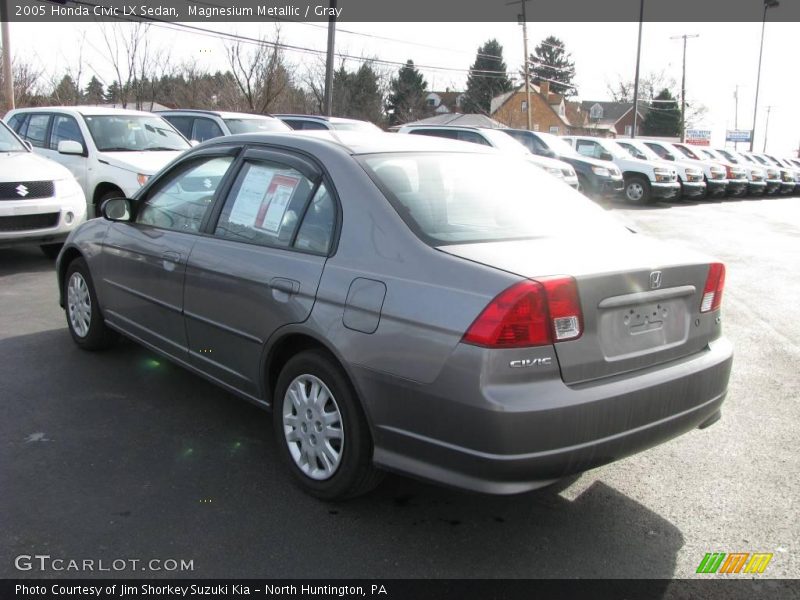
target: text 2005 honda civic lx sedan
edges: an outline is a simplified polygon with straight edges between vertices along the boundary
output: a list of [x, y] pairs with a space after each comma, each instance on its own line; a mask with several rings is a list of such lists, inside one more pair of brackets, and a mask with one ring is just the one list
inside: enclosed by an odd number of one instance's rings
[[237, 394], [272, 410], [281, 456], [295, 480], [310, 493], [328, 499], [354, 496], [373, 487], [385, 469], [471, 490], [504, 494], [526, 491], [643, 450], [718, 419], [727, 388], [733, 349], [721, 332], [720, 306], [725, 275], [723, 264], [631, 232], [575, 191], [530, 163], [473, 144], [383, 133], [351, 138], [294, 134], [257, 134], [213, 139], [188, 151], [145, 185], [134, 200], [107, 200], [102, 217], [85, 223], [70, 236], [59, 257], [58, 277], [69, 329], [76, 344], [90, 351], [106, 346], [119, 332]]

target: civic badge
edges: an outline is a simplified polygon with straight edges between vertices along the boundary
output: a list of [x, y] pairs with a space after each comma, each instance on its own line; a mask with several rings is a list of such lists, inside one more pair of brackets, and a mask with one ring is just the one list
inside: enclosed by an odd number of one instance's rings
[[662, 271], [654, 271], [650, 273], [649, 280], [651, 289], [657, 289], [661, 287], [662, 283]]

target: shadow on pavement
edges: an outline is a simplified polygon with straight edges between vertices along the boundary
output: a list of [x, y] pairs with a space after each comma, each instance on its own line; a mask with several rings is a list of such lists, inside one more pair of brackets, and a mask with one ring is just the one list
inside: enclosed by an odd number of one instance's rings
[[10, 248], [0, 248], [0, 276], [8, 275], [16, 273], [37, 273], [55, 269], [55, 261], [47, 258], [36, 246], [32, 247]]
[[559, 495], [556, 488], [507, 498], [469, 494], [390, 475], [373, 494], [336, 505], [315, 500], [295, 488], [278, 463], [269, 414], [127, 341], [103, 353], [82, 352], [73, 345], [65, 328], [0, 340], [4, 358], [0, 367], [6, 398], [0, 405], [0, 433], [5, 449], [0, 459], [0, 499], [7, 542], [0, 556], [1, 577], [80, 577], [82, 572], [14, 572], [14, 555], [42, 553], [68, 558], [193, 559], [192, 572], [112, 572], [102, 576], [275, 577], [491, 577], [506, 578], [641, 577], [664, 579], [672, 578], [683, 535], [667, 520], [599, 480], [591, 483], [591, 472], [582, 479], [589, 486], [569, 500], [571, 487]]

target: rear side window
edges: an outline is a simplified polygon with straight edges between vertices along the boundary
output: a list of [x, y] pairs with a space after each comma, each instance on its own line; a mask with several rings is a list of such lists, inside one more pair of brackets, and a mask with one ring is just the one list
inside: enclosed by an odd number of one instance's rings
[[412, 129], [409, 133], [413, 135], [421, 135], [455, 140], [459, 139], [457, 131], [453, 130], [420, 129]]
[[162, 117], [175, 127], [182, 135], [188, 139], [191, 139], [192, 135], [192, 131], [193, 117], [187, 116], [167, 116], [165, 115]]
[[46, 139], [47, 131], [50, 120], [50, 115], [46, 114], [31, 114], [28, 123], [27, 129], [25, 133], [25, 138], [35, 147], [43, 148], [46, 147]]
[[489, 146], [491, 145], [484, 137], [477, 133], [472, 131], [458, 131], [458, 140], [477, 144]]
[[333, 199], [323, 183], [319, 187], [307, 209], [294, 243], [295, 248], [302, 250], [325, 255], [329, 253], [335, 226], [335, 205]]
[[295, 169], [277, 163], [265, 161], [248, 161], [243, 166], [225, 203], [214, 233], [218, 237], [270, 247], [289, 247], [302, 218], [313, 189], [312, 182]]
[[57, 151], [59, 142], [68, 140], [79, 142], [85, 148], [84, 139], [77, 122], [74, 118], [68, 115], [55, 115], [53, 121], [50, 142], [50, 148]]

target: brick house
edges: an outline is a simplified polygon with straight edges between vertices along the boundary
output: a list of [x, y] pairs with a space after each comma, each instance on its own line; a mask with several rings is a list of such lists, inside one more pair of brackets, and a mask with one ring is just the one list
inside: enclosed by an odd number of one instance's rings
[[[590, 130], [612, 131], [614, 135], [628, 137], [632, 134], [633, 120], [633, 102], [582, 101], [580, 105], [582, 112], [587, 118], [585, 127]], [[637, 131], [640, 131], [641, 125], [649, 110], [649, 105], [643, 102], [639, 102], [637, 114]]]

